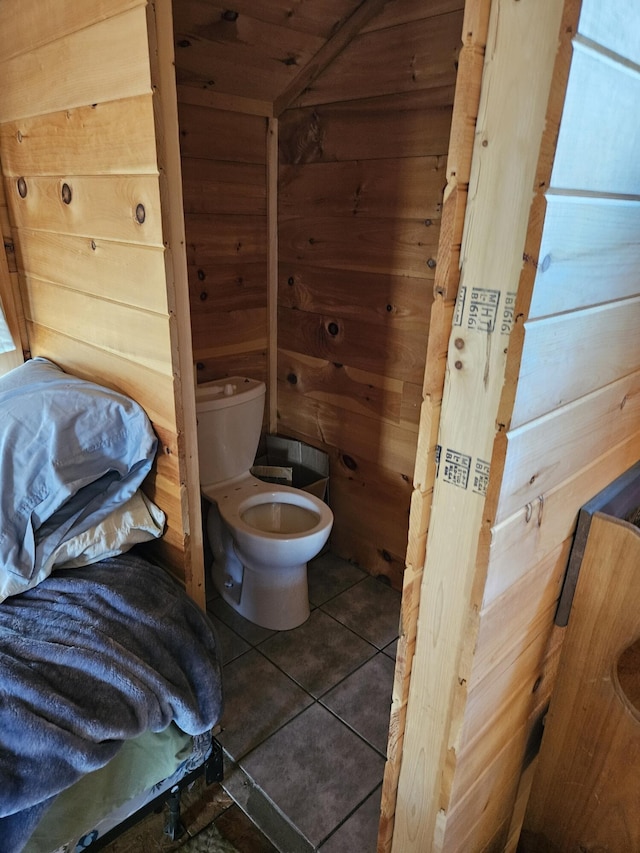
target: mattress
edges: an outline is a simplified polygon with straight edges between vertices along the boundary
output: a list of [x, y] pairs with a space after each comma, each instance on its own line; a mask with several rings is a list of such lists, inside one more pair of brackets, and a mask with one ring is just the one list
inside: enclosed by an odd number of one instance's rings
[[182, 732], [174, 723], [166, 729], [158, 733], [147, 732], [125, 743], [115, 758], [104, 767], [87, 775], [62, 793], [42, 819], [24, 849], [24, 853], [80, 853], [123, 821], [164, 792], [169, 790], [188, 774], [205, 762], [211, 750], [211, 733], [192, 737]]

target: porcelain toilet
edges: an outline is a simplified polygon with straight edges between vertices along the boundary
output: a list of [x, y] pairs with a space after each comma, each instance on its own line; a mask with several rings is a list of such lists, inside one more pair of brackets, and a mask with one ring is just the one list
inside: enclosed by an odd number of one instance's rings
[[299, 489], [266, 483], [253, 476], [251, 472], [261, 433], [266, 389], [262, 382], [238, 376], [199, 385], [196, 389], [197, 428], [201, 492], [211, 504], [207, 514], [206, 527], [213, 558], [211, 577], [217, 591], [230, 606], [253, 623], [275, 630], [287, 630], [302, 624], [309, 616], [307, 577], [307, 562], [318, 554], [328, 539], [333, 523], [333, 515], [329, 507], [317, 497]]

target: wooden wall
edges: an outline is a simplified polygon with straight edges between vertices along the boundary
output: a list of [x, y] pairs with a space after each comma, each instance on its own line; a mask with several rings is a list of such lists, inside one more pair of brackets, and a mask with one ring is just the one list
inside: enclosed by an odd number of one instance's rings
[[[436, 474], [419, 603], [416, 644], [411, 671], [392, 844], [392, 851], [502, 851], [507, 847], [530, 723], [547, 683], [540, 680], [538, 649], [530, 640], [538, 609], [528, 609], [529, 588], [515, 588], [509, 601], [483, 601], [496, 494], [500, 494], [501, 464], [495, 449], [503, 433], [497, 417], [516, 321], [515, 302], [543, 132], [548, 123], [547, 106], [561, 23], [561, 7], [556, 1], [513, 3], [492, 0], [460, 261], [461, 275], [448, 345], [447, 364], [435, 462]], [[480, 48], [484, 8], [477, 4], [475, 27], [465, 28]], [[422, 531], [419, 524], [410, 533], [410, 540]]]
[[[636, 152], [640, 137], [634, 110], [640, 96], [640, 7], [619, 0], [606, 4], [583, 0], [557, 149], [547, 200], [547, 210], [532, 288], [520, 365], [520, 375], [507, 442], [503, 493], [497, 508], [502, 560], [492, 575], [495, 592], [508, 583], [524, 583], [511, 572], [497, 571], [508, 553], [514, 529], [523, 527], [523, 501], [532, 507], [534, 519], [541, 515], [542, 525], [527, 523], [519, 550], [525, 557], [519, 573], [525, 578], [551, 564], [551, 555], [568, 542], [578, 508], [640, 458], [640, 274], [640, 169]], [[534, 790], [525, 821], [527, 850], [537, 850], [536, 833], [552, 840], [562, 838], [563, 819], [545, 797], [554, 767], [547, 754], [545, 773], [534, 779]], [[616, 817], [618, 850], [632, 849], [623, 839], [624, 811]], [[539, 621], [538, 634], [549, 636], [552, 612]], [[611, 744], [606, 739], [595, 746], [594, 759]], [[579, 831], [581, 818], [573, 812], [573, 827]], [[542, 584], [536, 598], [542, 601]], [[544, 467], [539, 465], [544, 447]]]
[[230, 103], [231, 109], [219, 109], [215, 98], [200, 90], [183, 85], [178, 89], [184, 203], [193, 350], [198, 383], [236, 374], [266, 381], [268, 360], [267, 211], [267, 117], [243, 111], [248, 108], [243, 99]]
[[[439, 441], [442, 446], [432, 509], [398, 795], [393, 851], [512, 851], [516, 849], [563, 636], [553, 621], [579, 507], [637, 459], [640, 443], [636, 390], [640, 355], [636, 344], [638, 281], [636, 272], [638, 172], [632, 149], [638, 138], [631, 106], [637, 97], [638, 60], [628, 52], [638, 39], [628, 3], [616, 3], [605, 12], [600, 3], [584, 0], [576, 39], [580, 2], [567, 0], [562, 11], [557, 2], [509, 4], [494, 0], [462, 254], [462, 279], [451, 338]], [[490, 328], [491, 302], [481, 306], [473, 288], [499, 291], [495, 329]], [[476, 488], [475, 460], [489, 460], [486, 495]]]
[[[166, 218], [159, 201], [166, 185], [159, 176], [159, 161], [164, 155], [156, 146], [156, 117], [164, 91], [158, 86], [152, 96], [151, 62], [156, 63], [155, 20], [142, 0], [103, 0], [87, 3], [70, 0], [4, 0], [0, 38], [0, 152], [23, 307], [31, 354], [47, 356], [69, 371], [119, 389], [138, 400], [148, 412], [161, 441], [156, 471], [147, 484], [148, 493], [168, 514], [167, 532], [156, 553], [176, 570], [196, 599], [204, 599], [198, 524], [191, 537], [183, 417], [179, 397], [180, 371], [177, 359], [175, 264], [179, 246], [171, 254]], [[163, 134], [172, 130], [165, 115]]]
[[330, 500], [335, 517], [331, 541], [333, 551], [400, 586], [404, 567], [427, 342], [435, 275], [463, 3], [457, 0], [433, 3], [388, 3], [280, 117], [278, 201], [277, 430], [328, 450], [331, 463]]

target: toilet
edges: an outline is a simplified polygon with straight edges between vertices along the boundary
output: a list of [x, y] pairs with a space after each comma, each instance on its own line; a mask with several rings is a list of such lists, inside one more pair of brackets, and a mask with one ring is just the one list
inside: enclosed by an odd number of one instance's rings
[[317, 497], [299, 489], [263, 482], [252, 475], [251, 471], [261, 434], [266, 390], [264, 382], [235, 376], [220, 381], [200, 384], [196, 387], [197, 430], [201, 493], [210, 503], [206, 521], [207, 536], [213, 556], [211, 575], [214, 586], [224, 600], [241, 615], [257, 625], [276, 630], [289, 630], [301, 624], [309, 617], [307, 562], [318, 554], [327, 541], [333, 524], [333, 515], [329, 507]]

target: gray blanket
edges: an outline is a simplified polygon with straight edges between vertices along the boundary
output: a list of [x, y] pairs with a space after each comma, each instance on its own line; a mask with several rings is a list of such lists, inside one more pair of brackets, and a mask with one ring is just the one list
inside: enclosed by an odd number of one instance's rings
[[82, 568], [59, 571], [33, 589], [0, 603], [0, 853], [20, 851], [43, 813], [58, 793], [86, 774], [107, 764], [125, 740], [149, 730], [162, 731], [173, 721], [188, 734], [201, 734], [216, 724], [222, 713], [222, 690], [219, 652], [211, 622], [162, 569], [129, 554]]

